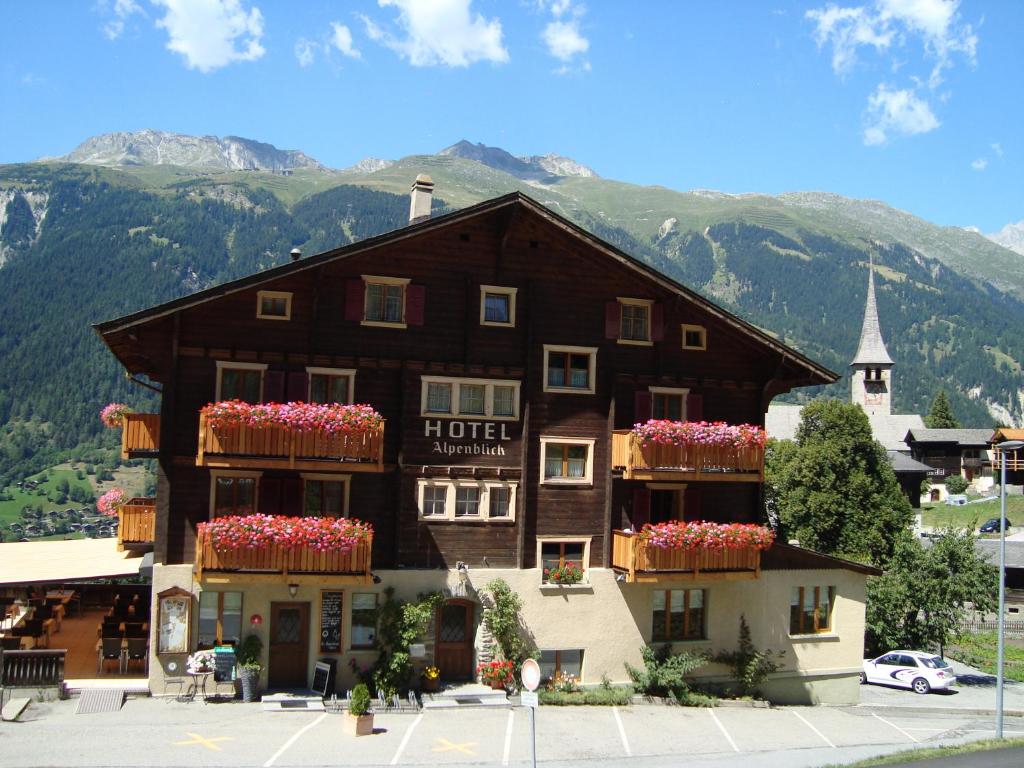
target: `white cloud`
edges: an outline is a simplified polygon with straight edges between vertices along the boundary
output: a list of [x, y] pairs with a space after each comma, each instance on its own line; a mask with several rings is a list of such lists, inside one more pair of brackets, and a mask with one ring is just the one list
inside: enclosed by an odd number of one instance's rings
[[435, 66], [464, 67], [479, 61], [506, 63], [510, 57], [502, 42], [502, 27], [499, 18], [485, 19], [480, 13], [472, 13], [470, 7], [472, 0], [377, 0], [381, 8], [394, 7], [399, 11], [395, 21], [400, 34], [392, 33], [364, 15], [360, 15], [370, 39], [382, 43], [414, 66]]
[[857, 49], [862, 46], [871, 46], [880, 51], [889, 48], [893, 41], [896, 32], [885, 29], [865, 7], [841, 8], [830, 4], [824, 9], [813, 9], [806, 12], [806, 17], [817, 24], [813, 36], [819, 48], [832, 43], [832, 68], [836, 74], [843, 75], [849, 72], [856, 62]]
[[[116, 40], [123, 32], [125, 28], [125, 21], [134, 14], [146, 15], [142, 8], [133, 0], [114, 0], [113, 7], [110, 9], [116, 18], [112, 19], [103, 26], [104, 35], [111, 41]], [[100, 12], [105, 12], [109, 6], [103, 4], [99, 6]]]
[[887, 143], [891, 135], [916, 135], [926, 133], [938, 128], [940, 124], [927, 102], [921, 99], [910, 89], [897, 90], [881, 83], [868, 100], [867, 123], [862, 139], [866, 145], [878, 145]]
[[103, 26], [103, 31], [108, 40], [116, 40], [123, 32], [125, 25], [123, 21], [119, 19], [114, 19]]
[[166, 8], [166, 15], [157, 21], [157, 26], [166, 29], [169, 37], [167, 48], [184, 56], [188, 67], [206, 73], [238, 61], [255, 61], [266, 52], [260, 42], [263, 34], [263, 16], [257, 7], [247, 11], [240, 0], [153, 0], [157, 4]]
[[983, 157], [975, 159], [971, 163], [971, 168], [976, 171], [982, 171], [986, 169], [989, 163], [988, 159]]
[[569, 22], [555, 21], [547, 24], [543, 32], [543, 39], [551, 55], [565, 62], [571, 61], [574, 56], [585, 53], [589, 47], [589, 41], [580, 34], [577, 21], [573, 20]]
[[349, 28], [345, 25], [338, 22], [332, 22], [331, 25], [332, 30], [331, 43], [336, 49], [346, 56], [357, 59], [362, 57], [360, 51], [353, 46], [353, 39]]
[[1000, 143], [992, 143], [990, 146], [994, 153], [999, 157], [1003, 157], [1003, 150]]
[[314, 62], [315, 56], [315, 51], [317, 44], [304, 38], [300, 38], [295, 44], [294, 50], [296, 58], [300, 66], [304, 68], [309, 66]]

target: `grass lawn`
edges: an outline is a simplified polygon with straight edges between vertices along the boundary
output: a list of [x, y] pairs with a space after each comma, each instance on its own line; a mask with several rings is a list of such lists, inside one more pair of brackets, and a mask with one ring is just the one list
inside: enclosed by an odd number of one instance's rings
[[901, 752], [877, 758], [873, 758], [842, 766], [834, 763], [826, 768], [874, 768], [878, 766], [888, 766], [986, 751], [1024, 746], [1024, 739], [1005, 739], [1001, 740], [989, 739], [956, 746], [920, 749]]
[[[947, 656], [977, 668], [989, 674], [996, 675], [997, 635], [996, 631], [976, 634], [965, 634], [959, 637], [946, 648]], [[1024, 682], [1024, 648], [1009, 640], [1005, 646], [1005, 659], [1004, 672], [1006, 679]]]
[[[990, 519], [999, 517], [1000, 507], [999, 499], [976, 503], [960, 507], [941, 504], [926, 504], [921, 507], [923, 525], [932, 528], [940, 528], [952, 525], [959, 528], [972, 527], [976, 531], [978, 525]], [[1013, 495], [1007, 497], [1007, 517], [1011, 524], [1024, 526], [1024, 496]]]

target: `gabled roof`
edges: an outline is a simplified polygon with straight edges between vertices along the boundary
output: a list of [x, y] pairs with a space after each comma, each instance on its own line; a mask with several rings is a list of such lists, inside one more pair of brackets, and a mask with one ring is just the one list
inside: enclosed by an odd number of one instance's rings
[[940, 429], [916, 428], [908, 431], [905, 438], [905, 442], [930, 443], [954, 443], [966, 447], [986, 447], [992, 438], [992, 429]]
[[874, 273], [873, 264], [869, 267], [869, 278], [867, 298], [859, 345], [851, 365], [893, 365], [894, 362], [888, 353], [882, 338], [876, 303], [873, 277]]
[[377, 248], [506, 208], [520, 207], [562, 229], [599, 251], [640, 273], [664, 287], [681, 295], [705, 311], [805, 369], [813, 383], [832, 383], [839, 378], [837, 374], [775, 339], [765, 332], [715, 304], [688, 288], [592, 234], [523, 193], [516, 191], [454, 212], [415, 223], [384, 234], [292, 262], [287, 263], [119, 318], [94, 325], [94, 329], [101, 337], [241, 291], [247, 290], [282, 277], [315, 268], [327, 262], [369, 252]]
[[928, 474], [934, 471], [932, 467], [897, 451], [887, 451], [887, 455], [893, 470], [897, 474], [923, 473]]
[[909, 452], [909, 448], [904, 441], [906, 434], [912, 430], [923, 429], [923, 418], [917, 414], [880, 414], [876, 415], [868, 414], [874, 437], [888, 450]]
[[1000, 427], [990, 434], [988, 442], [996, 443], [997, 442], [1024, 440], [1024, 429], [1018, 428], [1012, 428]]

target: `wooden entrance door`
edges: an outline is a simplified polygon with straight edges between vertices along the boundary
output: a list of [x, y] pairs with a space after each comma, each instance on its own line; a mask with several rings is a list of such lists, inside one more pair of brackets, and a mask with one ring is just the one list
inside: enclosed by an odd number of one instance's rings
[[474, 604], [469, 600], [453, 599], [445, 602], [438, 610], [436, 621], [435, 662], [438, 667], [442, 678], [447, 681], [469, 680], [474, 677], [473, 661], [474, 653], [474, 634], [473, 630]]
[[268, 682], [270, 688], [308, 688], [309, 613], [311, 605], [307, 602], [272, 602], [271, 607]]

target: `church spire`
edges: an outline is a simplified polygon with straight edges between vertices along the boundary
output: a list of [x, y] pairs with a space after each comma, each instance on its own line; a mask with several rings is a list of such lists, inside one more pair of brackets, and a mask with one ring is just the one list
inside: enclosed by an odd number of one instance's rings
[[873, 277], [873, 258], [869, 263], [869, 278], [866, 304], [859, 346], [851, 365], [893, 365], [894, 361], [890, 357], [883, 340], [878, 316]]

